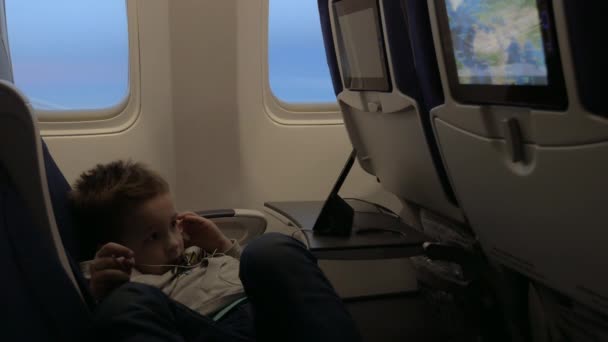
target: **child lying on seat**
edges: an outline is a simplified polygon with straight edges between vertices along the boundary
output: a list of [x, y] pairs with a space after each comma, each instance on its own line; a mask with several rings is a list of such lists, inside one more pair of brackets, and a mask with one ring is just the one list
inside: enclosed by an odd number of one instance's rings
[[241, 250], [238, 242], [228, 239], [212, 221], [191, 212], [176, 213], [167, 182], [159, 175], [140, 164], [131, 162], [117, 161], [104, 165], [98, 165], [80, 176], [70, 196], [76, 217], [82, 227], [86, 227], [88, 239], [94, 240], [100, 247], [93, 261], [87, 263], [90, 276], [90, 285], [93, 295], [99, 300], [103, 299], [111, 290], [128, 281], [143, 283], [159, 288], [172, 299], [203, 315], [209, 315], [240, 301], [245, 297], [243, 287], [239, 279], [239, 261]]

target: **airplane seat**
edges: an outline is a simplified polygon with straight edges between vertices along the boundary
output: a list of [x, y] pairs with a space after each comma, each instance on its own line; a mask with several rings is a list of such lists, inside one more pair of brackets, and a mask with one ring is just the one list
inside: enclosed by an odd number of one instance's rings
[[53, 340], [80, 341], [85, 334], [90, 321], [89, 306], [92, 302], [73, 271], [77, 269], [64, 250], [59, 232], [54, 222], [43, 164], [41, 141], [30, 109], [21, 96], [11, 85], [2, 81], [0, 85], [0, 100], [2, 104], [0, 115], [0, 266], [6, 274], [0, 295], [2, 304], [1, 336], [3, 340], [21, 340], [36, 341]]
[[[346, 128], [360, 164], [364, 170], [377, 177], [384, 188], [395, 195], [406, 205], [421, 208], [418, 213], [419, 226], [426, 234], [444, 243], [455, 244], [475, 253], [476, 239], [469, 228], [456, 198], [436, 140], [429, 111], [445, 102], [433, 40], [427, 2], [411, 0], [389, 1], [319, 0], [319, 7], [328, 63]], [[462, 268], [451, 264], [433, 261], [424, 256], [411, 258], [416, 269], [421, 292], [435, 308], [434, 324], [450, 336], [464, 337], [478, 334], [480, 329], [495, 329], [498, 315], [481, 306], [480, 288], [488, 286], [463, 275]]]
[[[441, 100], [441, 88], [421, 78], [432, 76], [432, 65], [419, 75], [415, 63], [428, 63], [420, 57], [421, 61], [415, 60], [410, 39], [411, 31], [401, 3], [397, 1], [380, 1], [381, 6], [375, 8], [356, 8], [361, 2], [319, 0], [319, 9], [328, 65], [349, 137], [357, 153], [358, 162], [365, 171], [377, 177], [384, 188], [393, 193], [404, 202], [412, 203], [458, 222], [464, 222], [464, 218], [455, 199], [437, 147], [428, 116], [423, 114], [435, 103]], [[369, 29], [378, 36], [370, 37], [349, 23], [348, 15], [357, 12], [366, 16], [369, 9], [381, 13], [383, 21], [375, 24], [372, 17], [362, 18], [368, 21], [363, 29]], [[377, 54], [378, 61], [367, 71], [365, 62], [359, 63], [355, 55], [366, 49], [373, 50], [370, 46], [359, 47], [359, 44], [375, 44], [380, 40], [384, 45]], [[340, 32], [339, 23], [343, 23], [346, 31]], [[362, 56], [360, 61], [368, 60], [374, 57]], [[352, 22], [359, 20], [353, 17]]]
[[68, 197], [71, 187], [60, 170], [49, 151], [46, 143], [42, 139], [42, 146], [45, 169], [47, 176], [49, 191], [51, 197], [51, 201], [57, 225], [60, 230], [64, 245], [69, 254], [77, 261], [84, 261], [90, 253], [91, 247], [86, 245], [83, 241], [83, 239], [78, 237], [77, 227], [70, 212]]
[[607, 9], [605, 3], [541, 0], [525, 4], [505, 1], [499, 6], [482, 6], [479, 1], [457, 1], [429, 0], [431, 24], [445, 99], [445, 103], [430, 110], [434, 131], [457, 198], [486, 255], [492, 261], [524, 276], [532, 283], [530, 291], [550, 332], [546, 339], [579, 341], [608, 340], [608, 277], [605, 273], [608, 213], [605, 209], [605, 178], [608, 173], [608, 107], [603, 90], [608, 74], [608, 66], [605, 61], [608, 39], [601, 24]]
[[318, 8], [320, 16], [321, 28], [326, 56], [328, 66], [331, 77], [335, 95], [337, 96], [343, 89], [342, 82], [340, 76], [340, 72], [336, 55], [336, 47], [333, 39], [327, 39], [333, 37], [330, 17], [329, 4], [330, 0], [318, 0]]

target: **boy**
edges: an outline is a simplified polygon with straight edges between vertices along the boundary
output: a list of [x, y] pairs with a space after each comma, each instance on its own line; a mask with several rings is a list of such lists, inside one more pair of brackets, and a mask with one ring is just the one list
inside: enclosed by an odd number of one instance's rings
[[[267, 234], [250, 244], [244, 252], [244, 263], [239, 263], [241, 248], [237, 242], [227, 239], [214, 223], [193, 213], [176, 213], [167, 184], [160, 176], [138, 163], [117, 161], [106, 165], [99, 165], [81, 175], [70, 196], [79, 227], [86, 227], [85, 240], [101, 246], [89, 266], [91, 292], [101, 303], [98, 313], [99, 336], [103, 339], [146, 340], [174, 340], [175, 335], [194, 340], [251, 341], [257, 337], [271, 340], [297, 334], [292, 340], [321, 341], [359, 339], [354, 324], [333, 289], [316, 264], [316, 259], [296, 240], [277, 234]], [[244, 303], [245, 291], [251, 303]], [[220, 319], [214, 314], [219, 312], [225, 316]]]
[[[118, 284], [129, 280], [154, 286], [160, 289], [171, 298], [204, 315], [210, 314], [245, 296], [238, 275], [239, 259], [241, 249], [237, 242], [228, 240], [213, 222], [190, 212], [176, 214], [166, 181], [152, 171], [137, 163], [118, 161], [105, 165], [100, 165], [82, 175], [75, 185], [70, 197], [77, 220], [89, 229], [89, 238], [102, 245], [93, 261], [88, 264], [91, 279], [90, 286], [93, 295], [99, 300]], [[219, 257], [210, 258], [205, 256], [219, 253]], [[184, 243], [183, 232], [190, 238]], [[189, 253], [183, 254], [187, 247]]]

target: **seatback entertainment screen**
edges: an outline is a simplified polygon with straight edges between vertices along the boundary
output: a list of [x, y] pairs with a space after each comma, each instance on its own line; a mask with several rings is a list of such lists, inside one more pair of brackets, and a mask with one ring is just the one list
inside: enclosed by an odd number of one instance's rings
[[562, 109], [568, 105], [553, 14], [550, 0], [435, 0], [435, 6], [440, 33], [440, 37], [450, 90], [454, 99], [464, 103], [507, 105]]
[[380, 17], [376, 0], [342, 0], [334, 3], [336, 18], [336, 29], [342, 73], [345, 87], [351, 90], [376, 91], [390, 91], [391, 87], [388, 75]]
[[459, 83], [464, 84], [527, 85], [547, 85], [549, 81], [542, 36], [540, 14], [535, 0], [517, 1], [483, 1], [447, 0], [446, 6], [451, 34], [454, 56], [456, 61]]

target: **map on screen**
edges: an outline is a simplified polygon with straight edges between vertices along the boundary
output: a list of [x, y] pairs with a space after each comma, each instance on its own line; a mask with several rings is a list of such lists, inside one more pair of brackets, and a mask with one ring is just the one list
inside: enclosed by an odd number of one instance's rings
[[541, 29], [541, 22], [538, 9], [535, 0], [446, 0], [446, 6], [459, 82], [461, 84], [519, 85], [543, 86], [548, 84], [547, 69]]

